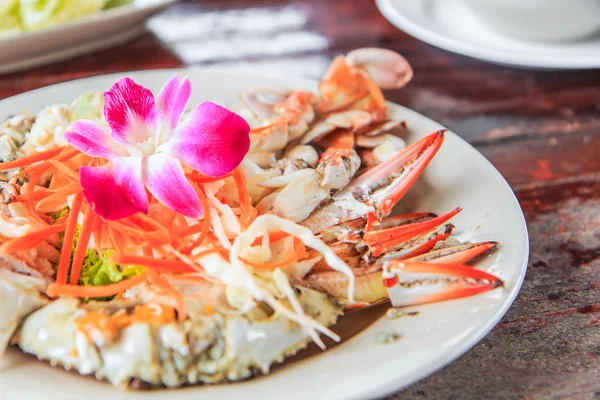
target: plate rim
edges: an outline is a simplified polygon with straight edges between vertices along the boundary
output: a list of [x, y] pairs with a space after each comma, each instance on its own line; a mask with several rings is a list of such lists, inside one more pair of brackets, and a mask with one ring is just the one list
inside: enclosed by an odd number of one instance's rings
[[574, 70], [593, 69], [600, 68], [600, 54], [595, 60], [591, 57], [583, 62], [579, 62], [575, 59], [555, 60], [538, 56], [520, 55], [501, 49], [495, 49], [470, 43], [439, 35], [416, 24], [402, 13], [394, 5], [392, 0], [375, 0], [376, 5], [381, 13], [392, 25], [417, 39], [437, 48], [468, 57], [497, 64], [516, 67], [555, 70], [559, 69]]
[[[410, 379], [404, 379], [398, 376], [387, 379], [374, 388], [367, 388], [351, 398], [378, 398], [396, 393], [437, 372], [455, 361], [477, 345], [486, 337], [513, 305], [522, 287], [527, 271], [530, 252], [530, 244], [526, 220], [522, 209], [514, 192], [500, 171], [478, 150], [459, 135], [448, 129], [447, 133], [473, 150], [475, 155], [491, 167], [510, 195], [512, 201], [518, 211], [518, 218], [521, 225], [516, 229], [523, 229], [524, 244], [523, 255], [519, 269], [519, 277], [512, 289], [505, 298], [502, 305], [486, 322], [471, 333], [468, 340], [464, 340], [442, 353], [445, 357], [439, 357], [434, 367], [430, 363], [422, 366], [418, 370], [414, 370]], [[157, 69], [149, 70], [133, 70], [72, 79], [38, 88], [11, 96], [0, 100], [0, 105], [7, 101], [19, 101], [20, 97], [36, 95], [43, 91], [60, 88], [60, 86], [88, 80], [105, 79], [133, 74], [138, 76], [170, 73], [181, 74], [192, 71], [196, 73], [208, 72], [214, 74], [220, 73], [243, 76], [251, 76], [269, 79], [292, 78], [295, 83], [315, 85], [317, 80], [305, 77], [278, 73], [260, 73], [249, 68], [241, 70], [225, 67], [218, 71], [202, 66], [194, 66], [190, 67]], [[442, 127], [440, 123], [418, 112], [399, 104], [387, 101], [387, 103], [411, 115]], [[5, 116], [0, 115], [0, 120]], [[265, 379], [269, 379], [268, 374]]]

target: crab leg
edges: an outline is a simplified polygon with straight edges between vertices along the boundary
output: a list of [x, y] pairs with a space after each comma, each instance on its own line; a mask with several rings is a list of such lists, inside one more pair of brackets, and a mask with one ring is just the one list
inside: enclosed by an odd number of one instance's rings
[[460, 207], [438, 217], [420, 222], [402, 225], [385, 229], [377, 229], [364, 233], [363, 240], [371, 247], [371, 254], [376, 257], [397, 246], [411, 239], [419, 236], [432, 230], [445, 223], [462, 210]]
[[434, 230], [422, 235], [403, 244], [398, 250], [385, 252], [378, 262], [381, 262], [395, 260], [402, 260], [413, 259], [410, 257], [418, 257], [418, 256], [431, 251], [438, 242], [445, 240], [449, 237], [455, 225], [449, 224], [444, 224]]
[[489, 242], [469, 243], [444, 248], [428, 252], [411, 258], [407, 261], [424, 262], [443, 264], [449, 264], [456, 263], [463, 264], [480, 255], [488, 251], [497, 247], [498, 242], [488, 241]]
[[398, 307], [443, 301], [471, 296], [503, 286], [503, 282], [498, 278], [486, 272], [471, 267], [458, 264], [436, 264], [432, 263], [400, 261], [401, 262], [388, 262], [383, 265], [383, 273], [384, 283], [388, 290], [389, 297], [393, 306]]
[[335, 197], [341, 199], [348, 196], [359, 197], [364, 201], [368, 201], [384, 216], [389, 214], [391, 210], [414, 183], [438, 151], [443, 141], [445, 130], [440, 130], [421, 139], [399, 153], [393, 158], [371, 169], [354, 181], [343, 191]]
[[334, 201], [323, 206], [313, 212], [302, 224], [317, 233], [346, 221], [358, 218], [365, 218], [369, 210], [376, 209], [381, 217], [388, 215], [396, 204], [414, 183], [437, 152], [442, 144], [445, 130], [440, 130], [421, 139], [400, 152], [394, 157], [371, 169], [352, 182], [343, 190], [334, 196]]

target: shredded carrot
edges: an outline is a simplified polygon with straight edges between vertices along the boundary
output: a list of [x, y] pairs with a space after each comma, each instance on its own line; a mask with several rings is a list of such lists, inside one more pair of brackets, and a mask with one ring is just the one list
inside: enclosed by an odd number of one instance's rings
[[32, 154], [16, 159], [16, 160], [3, 163], [0, 163], [0, 171], [4, 171], [29, 165], [38, 162], [47, 160], [58, 155], [63, 151], [64, 147], [59, 147], [45, 151], [32, 153]]
[[127, 225], [123, 222], [119, 221], [110, 221], [109, 226], [123, 235], [125, 234], [130, 236], [131, 238], [135, 238], [153, 241], [153, 242], [158, 244], [163, 243], [169, 243], [171, 239], [168, 235], [167, 237], [161, 232], [156, 230], [152, 231], [146, 231], [140, 228], [135, 228]]
[[107, 225], [107, 231], [110, 244], [112, 249], [118, 254], [122, 253], [122, 249], [121, 248], [120, 243], [117, 239], [117, 235], [118, 233], [114, 231], [111, 227]]
[[[202, 188], [198, 188], [196, 191], [200, 200], [203, 210], [203, 217], [202, 228], [200, 234], [200, 236], [185, 248], [181, 251], [185, 254], [188, 254], [195, 248], [202, 244], [208, 235], [210, 228], [210, 206], [207, 198]], [[182, 236], [187, 236], [192, 233], [187, 234]]]
[[167, 270], [173, 272], [192, 272], [196, 271], [182, 261], [170, 259], [162, 259], [144, 256], [140, 256], [128, 254], [123, 254], [112, 257], [113, 262], [120, 264], [125, 264], [140, 265], [151, 268], [155, 268], [161, 270]]
[[224, 179], [228, 178], [228, 177], [232, 176], [233, 172], [231, 172], [225, 175], [218, 177], [212, 177], [202, 174], [201, 173], [197, 171], [193, 171], [188, 177], [190, 180], [197, 184], [215, 182]]
[[294, 237], [294, 248], [297, 254], [297, 260], [301, 260], [309, 257], [309, 256], [303, 241], [300, 239], [296, 237]]
[[26, 251], [38, 245], [51, 235], [64, 231], [66, 228], [66, 223], [57, 223], [40, 229], [34, 232], [32, 232], [22, 237], [14, 238], [7, 240], [0, 247], [0, 254], [10, 254], [22, 251]]
[[102, 240], [103, 226], [103, 222], [101, 218], [97, 217], [94, 222], [94, 224], [92, 232], [93, 239], [98, 253], [101, 258], [105, 257], [104, 256], [102, 248]]
[[147, 272], [136, 277], [131, 278], [112, 284], [101, 286], [84, 286], [55, 283], [50, 284], [45, 293], [50, 297], [64, 296], [82, 298], [94, 298], [114, 296], [115, 295], [123, 292], [130, 288], [140, 284], [146, 281], [148, 277]]
[[216, 253], [220, 253], [221, 249], [224, 249], [221, 247], [219, 248], [214, 248], [206, 250], [192, 256], [192, 260], [196, 260], [208, 254]]
[[238, 166], [233, 173], [233, 177], [237, 188], [239, 199], [241, 211], [241, 222], [244, 229], [248, 227], [256, 216], [257, 214], [256, 210], [252, 207], [251, 200], [250, 196], [247, 189], [245, 179], [241, 170], [241, 167]]
[[49, 163], [52, 165], [66, 176], [77, 181], [79, 180], [79, 174], [70, 168], [64, 163], [60, 161], [53, 160], [49, 160]]
[[27, 205], [28, 210], [35, 220], [45, 225], [48, 225], [48, 221], [41, 217], [35, 209], [33, 202], [33, 197], [34, 189], [37, 183], [44, 173], [44, 171], [41, 171], [29, 177], [30, 178], [24, 193]]
[[[42, 199], [35, 205], [35, 210], [41, 212], [46, 213], [51, 212], [64, 207], [68, 196], [79, 193], [82, 190], [79, 182], [74, 182]], [[33, 197], [35, 198], [35, 192]]]
[[69, 214], [63, 240], [57, 273], [57, 277], [56, 282], [59, 284], [66, 284], [66, 282], [71, 254], [74, 241], [74, 235], [76, 230], [78, 217], [81, 206], [82, 205], [83, 197], [81, 193], [75, 195]]
[[[156, 230], [160, 230], [166, 235], [171, 236], [171, 230], [168, 228], [169, 224], [166, 226], [153, 219], [147, 215], [146, 215], [142, 213], [138, 213], [131, 216], [132, 219], [137, 222], [141, 222], [147, 224], [156, 228]], [[178, 215], [173, 212], [172, 214]]]
[[83, 263], [95, 222], [96, 217], [89, 206], [85, 213], [83, 222], [82, 223], [79, 236], [78, 241], [73, 258], [70, 277], [70, 284], [76, 284], [79, 282], [80, 274]]
[[[268, 233], [269, 235], [269, 243], [274, 243], [279, 241], [289, 236], [290, 236], [287, 232], [281, 231], [272, 231]], [[253, 243], [252, 246], [260, 245], [261, 244], [262, 238], [258, 237]]]

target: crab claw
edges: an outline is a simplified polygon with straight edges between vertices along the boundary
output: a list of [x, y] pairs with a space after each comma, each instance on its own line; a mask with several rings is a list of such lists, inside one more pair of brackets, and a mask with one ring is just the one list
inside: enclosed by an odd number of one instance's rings
[[[364, 242], [370, 246], [372, 255], [376, 257], [414, 238], [418, 237], [431, 231], [444, 224], [463, 209], [457, 208], [446, 214], [419, 222], [404, 224], [397, 226], [384, 229], [377, 229], [377, 227], [372, 230], [365, 233], [363, 237]], [[435, 243], [434, 241], [430, 248], [424, 251], [430, 250]]]
[[397, 261], [383, 263], [383, 275], [384, 284], [388, 290], [388, 294], [393, 306], [397, 307], [429, 303], [462, 298], [482, 293], [503, 286], [503, 282], [498, 278], [486, 272], [471, 267], [458, 264], [438, 264], [419, 262]]
[[405, 260], [410, 259], [431, 251], [436, 245], [438, 243], [447, 239], [454, 229], [454, 225], [450, 224], [443, 224], [435, 229], [406, 242], [395, 249], [389, 250], [385, 252], [378, 262], [382, 262], [394, 260]]
[[366, 172], [333, 197], [333, 201], [315, 210], [307, 219], [300, 223], [315, 233], [319, 233], [341, 223], [358, 218], [364, 218], [375, 209], [378, 213], [380, 218], [388, 215], [396, 204], [414, 183], [438, 151], [443, 141], [445, 129], [433, 133], [419, 140], [403, 150], [393, 157]]
[[456, 263], [461, 264], [465, 263], [486, 252], [497, 247], [498, 242], [492, 241], [486, 241], [488, 242], [472, 243], [467, 243], [454, 246], [445, 247], [422, 254], [408, 259], [408, 261], [423, 262], [442, 264], [452, 264]]
[[351, 196], [361, 201], [371, 203], [382, 216], [386, 216], [414, 183], [438, 151], [443, 141], [445, 129], [431, 134], [414, 143], [387, 161], [371, 169], [362, 175], [334, 197], [340, 199]]

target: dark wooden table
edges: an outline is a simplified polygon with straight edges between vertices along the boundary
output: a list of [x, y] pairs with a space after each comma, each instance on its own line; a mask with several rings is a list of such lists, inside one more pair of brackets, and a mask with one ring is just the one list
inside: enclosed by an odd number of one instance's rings
[[415, 78], [404, 90], [387, 94], [390, 99], [435, 119], [465, 138], [488, 158], [502, 173], [515, 191], [527, 218], [531, 243], [529, 270], [520, 296], [502, 322], [475, 348], [440, 372], [396, 395], [394, 399], [493, 399], [600, 398], [600, 71], [544, 72], [517, 70], [488, 64], [446, 52], [420, 42], [397, 30], [380, 15], [372, 0], [201, 0], [180, 2], [152, 20], [149, 26], [152, 32], [120, 47], [33, 70], [0, 77], [0, 98], [62, 81], [119, 71], [201, 65], [215, 67], [253, 68], [319, 78], [333, 56], [365, 46], [385, 47], [403, 53], [415, 69]]

